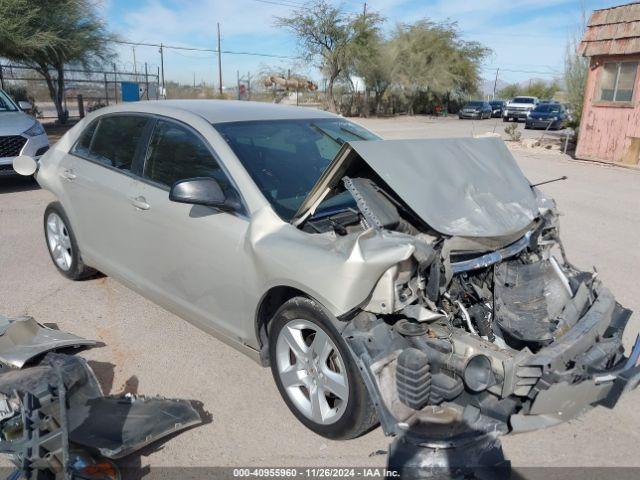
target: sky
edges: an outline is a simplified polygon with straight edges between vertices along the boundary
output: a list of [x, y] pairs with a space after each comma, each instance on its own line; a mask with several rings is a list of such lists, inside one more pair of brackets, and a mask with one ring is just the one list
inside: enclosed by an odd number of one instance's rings
[[[274, 17], [291, 15], [305, 0], [99, 0], [99, 11], [112, 31], [126, 41], [216, 49], [216, 23], [221, 23], [221, 50], [258, 53], [293, 58], [274, 58], [265, 56], [222, 54], [223, 85], [234, 86], [239, 70], [241, 77], [290, 68], [293, 73], [306, 75], [318, 81], [321, 77], [316, 65], [307, 64], [295, 58], [301, 53], [291, 33], [274, 26]], [[580, 28], [583, 5], [588, 17], [592, 10], [620, 4], [625, 1], [589, 0], [369, 0], [366, 11], [376, 11], [386, 19], [384, 30], [389, 31], [398, 23], [407, 23], [426, 18], [436, 21], [456, 21], [463, 39], [477, 41], [492, 49], [492, 53], [483, 64], [482, 74], [485, 79], [494, 79], [498, 67], [500, 81], [510, 83], [535, 78], [551, 79], [561, 74], [567, 43]], [[215, 52], [183, 51], [166, 48], [164, 52], [165, 79], [186, 83], [218, 84], [217, 58]], [[135, 50], [136, 68], [141, 71], [147, 61], [149, 71], [158, 72], [160, 57], [157, 47], [136, 46]], [[117, 48], [119, 69], [134, 71], [133, 46], [121, 45]], [[363, 13], [364, 2], [355, 0], [331, 1], [346, 12]]]

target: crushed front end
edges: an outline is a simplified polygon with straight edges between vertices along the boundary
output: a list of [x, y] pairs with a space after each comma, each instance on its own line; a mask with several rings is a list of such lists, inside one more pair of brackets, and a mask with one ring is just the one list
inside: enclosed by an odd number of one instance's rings
[[323, 182], [329, 196], [349, 192], [358, 207], [346, 213], [310, 216], [299, 226], [309, 233], [347, 237], [363, 230], [395, 233], [399, 241], [413, 245], [412, 257], [394, 265], [383, 274], [365, 302], [340, 317], [343, 336], [350, 347], [379, 412], [380, 421], [387, 434], [422, 431], [446, 439], [455, 437], [461, 431], [496, 435], [548, 427], [570, 419], [595, 406], [613, 407], [623, 393], [640, 384], [640, 340], [626, 356], [621, 339], [631, 312], [620, 305], [594, 272], [585, 272], [570, 264], [561, 241], [555, 203], [529, 184], [506, 148], [494, 139], [456, 140], [431, 144], [421, 141], [365, 142], [343, 149], [343, 163], [334, 167], [334, 179]]

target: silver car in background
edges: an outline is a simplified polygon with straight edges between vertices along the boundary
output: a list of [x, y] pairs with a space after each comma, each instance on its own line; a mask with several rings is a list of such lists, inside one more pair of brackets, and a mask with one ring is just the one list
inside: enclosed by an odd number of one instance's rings
[[527, 181], [504, 143], [500, 139], [383, 140], [344, 118], [317, 110], [247, 102], [203, 101], [160, 101], [119, 105], [96, 111], [75, 126], [41, 159], [35, 179], [58, 199], [44, 210], [45, 238], [55, 266], [65, 276], [76, 281], [100, 270], [271, 368], [281, 396], [298, 419], [316, 433], [333, 438], [354, 438], [380, 422], [387, 435], [417, 425], [442, 424], [443, 418], [468, 424], [475, 431], [507, 433], [551, 426], [567, 420], [596, 405], [614, 406], [621, 394], [640, 383], [640, 341], [626, 357], [621, 338], [631, 312], [618, 304], [594, 273], [581, 271], [570, 263], [561, 242], [555, 204]]
[[22, 110], [29, 110], [32, 106], [27, 102], [20, 102], [18, 106], [5, 91], [0, 89], [0, 174], [14, 173], [12, 165], [15, 157], [25, 155], [37, 159], [49, 149], [49, 142], [43, 126], [33, 117], [27, 114]]

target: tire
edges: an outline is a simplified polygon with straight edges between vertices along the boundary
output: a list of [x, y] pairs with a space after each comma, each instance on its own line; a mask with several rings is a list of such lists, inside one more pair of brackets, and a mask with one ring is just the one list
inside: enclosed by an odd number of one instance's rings
[[96, 271], [83, 263], [77, 241], [69, 222], [68, 218], [59, 202], [52, 202], [46, 207], [44, 215], [44, 231], [46, 244], [53, 263], [59, 272], [68, 279], [75, 280], [82, 280], [96, 273]]
[[315, 433], [330, 439], [351, 439], [362, 435], [378, 424], [377, 414], [356, 364], [346, 344], [332, 323], [331, 315], [321, 306], [313, 300], [305, 297], [295, 297], [282, 305], [274, 315], [269, 328], [269, 347], [271, 370], [278, 389], [284, 401], [298, 420]]
[[509, 118], [507, 117], [503, 117], [503, 122], [509, 122]]

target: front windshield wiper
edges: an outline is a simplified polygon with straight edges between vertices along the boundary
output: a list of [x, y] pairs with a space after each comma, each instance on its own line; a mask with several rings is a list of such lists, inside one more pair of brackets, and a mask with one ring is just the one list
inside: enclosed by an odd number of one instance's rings
[[345, 142], [345, 140], [340, 137], [334, 137], [331, 135], [325, 130], [317, 125], [313, 123], [310, 123], [310, 126], [318, 131], [336, 143], [337, 145], [342, 146]]
[[367, 140], [367, 138], [361, 135], [360, 135], [353, 131], [343, 126], [338, 127], [343, 131], [351, 135], [352, 135], [361, 140]]

